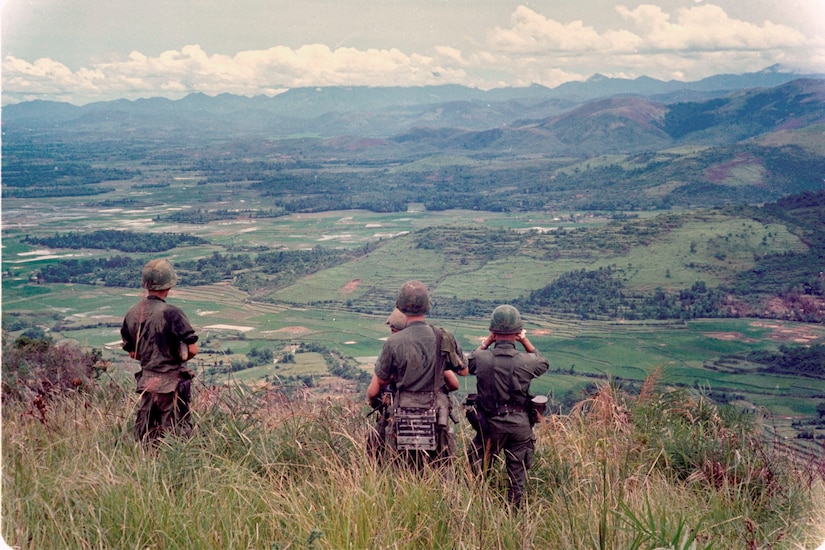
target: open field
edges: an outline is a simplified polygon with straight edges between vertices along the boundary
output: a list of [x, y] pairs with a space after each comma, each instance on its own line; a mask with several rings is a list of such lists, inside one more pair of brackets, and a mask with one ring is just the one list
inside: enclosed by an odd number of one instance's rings
[[[125, 312], [140, 297], [140, 290], [84, 284], [35, 284], [28, 279], [38, 267], [70, 259], [112, 256], [110, 249], [50, 250], [21, 243], [23, 236], [109, 228], [145, 232], [181, 232], [208, 239], [211, 244], [175, 249], [163, 254], [174, 262], [201, 258], [237, 249], [298, 250], [320, 246], [353, 250], [373, 242], [381, 245], [354, 260], [302, 277], [288, 286], [260, 294], [256, 298], [226, 283], [187, 287], [185, 279], [173, 290], [170, 300], [184, 309], [201, 336], [201, 346], [209, 351], [198, 357], [198, 368], [204, 373], [245, 363], [251, 350], [270, 349], [276, 358], [301, 343], [317, 343], [339, 351], [369, 371], [389, 331], [384, 323], [397, 288], [404, 280], [419, 278], [434, 287], [433, 322], [454, 332], [465, 351], [472, 350], [486, 333], [486, 314], [452, 319], [439, 314], [439, 301], [456, 298], [505, 303], [540, 287], [568, 271], [616, 266], [636, 289], [683, 288], [700, 279], [712, 283], [734, 270], [746, 268], [761, 251], [804, 249], [798, 238], [779, 225], [761, 225], [749, 219], [718, 215], [682, 224], [647, 246], [630, 247], [626, 252], [577, 257], [547, 258], [531, 251], [529, 240], [547, 230], [588, 228], [598, 231], [609, 220], [572, 213], [500, 213], [465, 211], [386, 213], [340, 211], [269, 218], [243, 218], [197, 225], [161, 221], [192, 188], [178, 182], [161, 197], [141, 197], [141, 207], [102, 209], [83, 207], [68, 199], [56, 199], [47, 206], [9, 198], [3, 204], [3, 322], [21, 319], [44, 328], [56, 340], [66, 339], [101, 350], [124, 371], [135, 367], [119, 350], [119, 325]], [[639, 384], [651, 373], [660, 371], [663, 383], [715, 391], [745, 406], [774, 415], [774, 423], [791, 436], [790, 421], [814, 417], [816, 404], [825, 399], [825, 380], [759, 374], [742, 365], [734, 372], [717, 366], [718, 359], [755, 350], [774, 350], [783, 344], [825, 343], [825, 329], [822, 325], [746, 319], [629, 322], [577, 321], [562, 316], [525, 316], [533, 342], [551, 360], [551, 372], [534, 383], [534, 391], [560, 399], [566, 395], [579, 396], [594, 380], [609, 378], [624, 384]], [[420, 229], [443, 227], [538, 231], [524, 236], [524, 252], [512, 258], [490, 259], [461, 242], [448, 242], [449, 249], [420, 247], [409, 236]], [[231, 377], [248, 382], [303, 374], [329, 380], [325, 362], [313, 353], [299, 353], [294, 364], [267, 364], [233, 372]], [[239, 209], [266, 206], [237, 197], [218, 206]], [[462, 380], [462, 393], [473, 389], [473, 379]], [[114, 193], [126, 196], [130, 192], [124, 186]], [[220, 193], [207, 184], [204, 194]], [[359, 312], [347, 306], [360, 303]]]

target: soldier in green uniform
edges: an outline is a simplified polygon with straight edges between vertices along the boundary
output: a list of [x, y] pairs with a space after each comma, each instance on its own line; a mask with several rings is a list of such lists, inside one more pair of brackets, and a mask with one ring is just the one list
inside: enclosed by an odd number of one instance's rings
[[[535, 439], [530, 416], [530, 381], [548, 371], [549, 363], [529, 341], [524, 330], [520, 314], [514, 306], [500, 305], [493, 311], [490, 324], [490, 333], [478, 348], [469, 355], [469, 373], [477, 376], [477, 396], [475, 406], [477, 410], [476, 434], [468, 449], [468, 457], [471, 465], [476, 473], [485, 473], [493, 461], [503, 450], [509, 483], [507, 500], [518, 507], [524, 495], [528, 470], [532, 463]], [[526, 352], [516, 350], [516, 343], [522, 344]], [[494, 342], [496, 347], [488, 349]]]
[[402, 454], [407, 463], [418, 466], [435, 461], [440, 463], [447, 462], [456, 455], [455, 432], [450, 422], [451, 402], [443, 388], [446, 379], [445, 372], [449, 370], [464, 377], [467, 373], [463, 353], [454, 336], [444, 330], [427, 324], [424, 316], [431, 308], [429, 292], [422, 282], [410, 281], [401, 286], [395, 305], [406, 317], [404, 328], [388, 337], [376, 362], [373, 378], [367, 391], [367, 397], [371, 402], [380, 395], [381, 387], [394, 381], [397, 393], [392, 405], [393, 421], [388, 424], [393, 431], [387, 438], [387, 445]]
[[[391, 426], [392, 410], [392, 405], [397, 395], [397, 389], [395, 384], [392, 380], [389, 384], [381, 385], [377, 396], [371, 399], [370, 404], [373, 408], [369, 415], [377, 414], [375, 424], [368, 434], [367, 447], [370, 455], [380, 460], [384, 460], [387, 450], [386, 446], [387, 428]], [[386, 323], [390, 328], [392, 335], [407, 327], [407, 316], [396, 307], [388, 317]], [[441, 389], [445, 394], [458, 390], [460, 386], [456, 373], [452, 370], [443, 370], [444, 384]]]
[[148, 262], [142, 270], [142, 284], [147, 292], [145, 298], [130, 308], [124, 318], [121, 329], [122, 347], [131, 357], [140, 361], [141, 369], [136, 375], [137, 391], [141, 395], [135, 423], [134, 436], [137, 441], [145, 443], [154, 443], [167, 432], [188, 437], [193, 431], [189, 412], [192, 371], [184, 367], [184, 362], [196, 355], [198, 351], [197, 341], [198, 337], [183, 311], [179, 308], [166, 302], [170, 290], [177, 282], [175, 271], [168, 261], [160, 258]]

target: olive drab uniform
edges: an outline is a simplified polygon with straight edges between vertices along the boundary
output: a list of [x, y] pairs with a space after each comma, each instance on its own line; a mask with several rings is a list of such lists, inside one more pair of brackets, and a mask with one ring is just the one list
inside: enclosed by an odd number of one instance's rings
[[[184, 367], [188, 346], [197, 342], [198, 337], [183, 311], [158, 296], [151, 294], [127, 310], [121, 328], [122, 350], [134, 353], [134, 357], [140, 361], [141, 370], [135, 374], [137, 393], [142, 395], [136, 416], [134, 432], [135, 440], [143, 442], [154, 442], [167, 432], [183, 436], [191, 436], [192, 426], [189, 408], [190, 404], [192, 371]], [[177, 280], [172, 267], [164, 260], [153, 260], [144, 268], [143, 286], [150, 290], [163, 290], [173, 287]]]
[[[525, 492], [527, 473], [532, 464], [534, 452], [535, 437], [532, 427], [530, 384], [533, 379], [545, 373], [549, 367], [549, 362], [535, 349], [529, 353], [516, 350], [516, 342], [512, 340], [496, 340], [494, 348], [474, 350], [469, 357], [469, 372], [477, 377], [477, 393], [474, 406], [474, 419], [467, 415], [477, 432], [467, 450], [470, 463], [476, 473], [484, 473], [491, 465], [493, 460], [503, 451], [508, 477], [508, 501], [516, 505], [520, 505]], [[511, 306], [500, 306], [494, 311], [490, 327], [491, 332], [502, 334], [517, 334], [523, 331], [519, 312]]]
[[464, 368], [463, 352], [455, 339], [449, 332], [420, 321], [409, 323], [403, 330], [388, 337], [375, 365], [375, 374], [379, 379], [394, 380], [396, 391], [390, 410], [391, 419], [386, 426], [387, 432], [383, 439], [391, 452], [396, 451], [403, 455], [408, 463], [418, 466], [431, 462], [444, 462], [456, 457], [456, 436], [452, 424], [452, 402], [447, 392], [443, 390], [443, 374], [445, 369], [460, 370]]
[[548, 361], [537, 352], [527, 353], [518, 351], [514, 342], [496, 342], [494, 349], [474, 350], [469, 356], [469, 372], [477, 376], [477, 399], [476, 406], [482, 416], [481, 428], [477, 432], [468, 451], [470, 461], [475, 469], [486, 470], [497, 455], [503, 450], [509, 480], [508, 501], [519, 505], [524, 493], [527, 475], [533, 459], [535, 438], [528, 415], [529, 389], [531, 380], [547, 371], [549, 367]]

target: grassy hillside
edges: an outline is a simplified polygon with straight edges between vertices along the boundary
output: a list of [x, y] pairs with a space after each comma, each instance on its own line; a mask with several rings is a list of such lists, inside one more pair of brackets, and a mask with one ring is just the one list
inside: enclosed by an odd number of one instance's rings
[[[753, 430], [756, 418], [715, 406], [694, 392], [668, 390], [653, 374], [639, 395], [628, 395], [614, 385], [605, 384], [568, 414], [547, 416], [536, 428], [537, 447], [523, 510], [510, 509], [504, 501], [506, 474], [499, 463], [485, 481], [472, 476], [461, 455], [450, 469], [417, 475], [378, 466], [365, 455], [363, 443], [371, 421], [363, 416], [368, 409], [359, 398], [309, 399], [239, 385], [213, 386], [197, 378], [193, 406], [197, 428], [193, 440], [167, 442], [149, 453], [131, 441], [131, 425], [136, 398], [131, 386], [114, 372], [47, 399], [40, 408], [6, 395], [3, 401], [3, 537], [8, 544], [22, 548], [351, 548], [720, 548], [813, 548], [825, 539], [825, 486], [819, 462], [794, 462], [778, 442], [766, 443]], [[471, 430], [463, 416], [457, 426], [462, 447]]]

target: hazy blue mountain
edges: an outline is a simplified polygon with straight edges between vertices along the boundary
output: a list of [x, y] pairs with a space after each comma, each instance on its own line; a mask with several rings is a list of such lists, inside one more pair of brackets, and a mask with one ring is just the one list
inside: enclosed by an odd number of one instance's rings
[[348, 122], [341, 120], [340, 131], [354, 124], [352, 113], [362, 114], [365, 121], [359, 121], [362, 133], [391, 135], [415, 125], [453, 126], [479, 130], [509, 123], [522, 118], [535, 119], [554, 115], [577, 104], [595, 99], [623, 95], [643, 96], [665, 103], [687, 99], [707, 99], [745, 88], [772, 87], [806, 76], [822, 79], [825, 75], [802, 75], [783, 71], [776, 66], [758, 72], [741, 75], [718, 75], [694, 82], [662, 81], [646, 77], [629, 80], [595, 75], [586, 81], [567, 83], [552, 89], [537, 85], [519, 88], [500, 88], [487, 91], [456, 85], [413, 87], [336, 87], [291, 89], [273, 97], [260, 96], [248, 97], [224, 94], [213, 97], [196, 92], [176, 101], [160, 98], [98, 102], [79, 107], [56, 102], [34, 101], [4, 107], [3, 124], [45, 127], [73, 122], [82, 124], [97, 121], [108, 116], [129, 124], [143, 125], [185, 123], [194, 120], [217, 119], [230, 126], [241, 125], [253, 130], [271, 130], [280, 126], [288, 133], [296, 130], [295, 123], [300, 121], [301, 131], [313, 131], [326, 135], [336, 135], [338, 128], [332, 131], [325, 125], [334, 119], [329, 113], [347, 114]]
[[454, 151], [485, 151], [491, 153], [510, 151], [579, 157], [606, 154], [627, 154], [664, 149], [687, 143], [705, 145], [727, 145], [774, 132], [798, 129], [825, 123], [825, 80], [801, 79], [777, 87], [741, 90], [713, 99], [667, 104], [636, 96], [617, 96], [585, 102], [563, 112], [535, 120], [521, 119], [509, 125], [476, 131], [459, 128], [414, 127], [393, 137], [393, 141], [415, 147], [418, 152]]
[[[316, 142], [303, 142], [304, 154], [330, 149], [358, 158], [378, 146], [400, 158], [441, 153], [505, 156], [531, 154], [582, 157], [604, 154], [630, 154], [663, 149], [683, 144], [726, 145], [780, 131], [807, 127], [825, 120], [825, 78], [788, 79], [795, 75], [774, 68], [747, 75], [720, 75], [694, 83], [663, 82], [648, 78], [630, 80], [612, 79], [597, 75], [585, 82], [566, 84], [555, 89], [534, 86], [486, 91], [453, 85], [410, 88], [333, 87], [292, 89], [274, 97], [191, 94], [177, 101], [160, 98], [99, 102], [80, 107], [56, 102], [35, 101], [4, 107], [2, 128], [10, 139], [22, 132], [40, 131], [66, 137], [76, 133], [106, 141], [130, 138], [158, 142], [171, 139], [193, 142], [237, 140], [264, 140], [315, 137]], [[778, 86], [755, 86], [781, 80]], [[735, 87], [722, 93], [718, 88]], [[596, 99], [581, 100], [589, 94]]]

